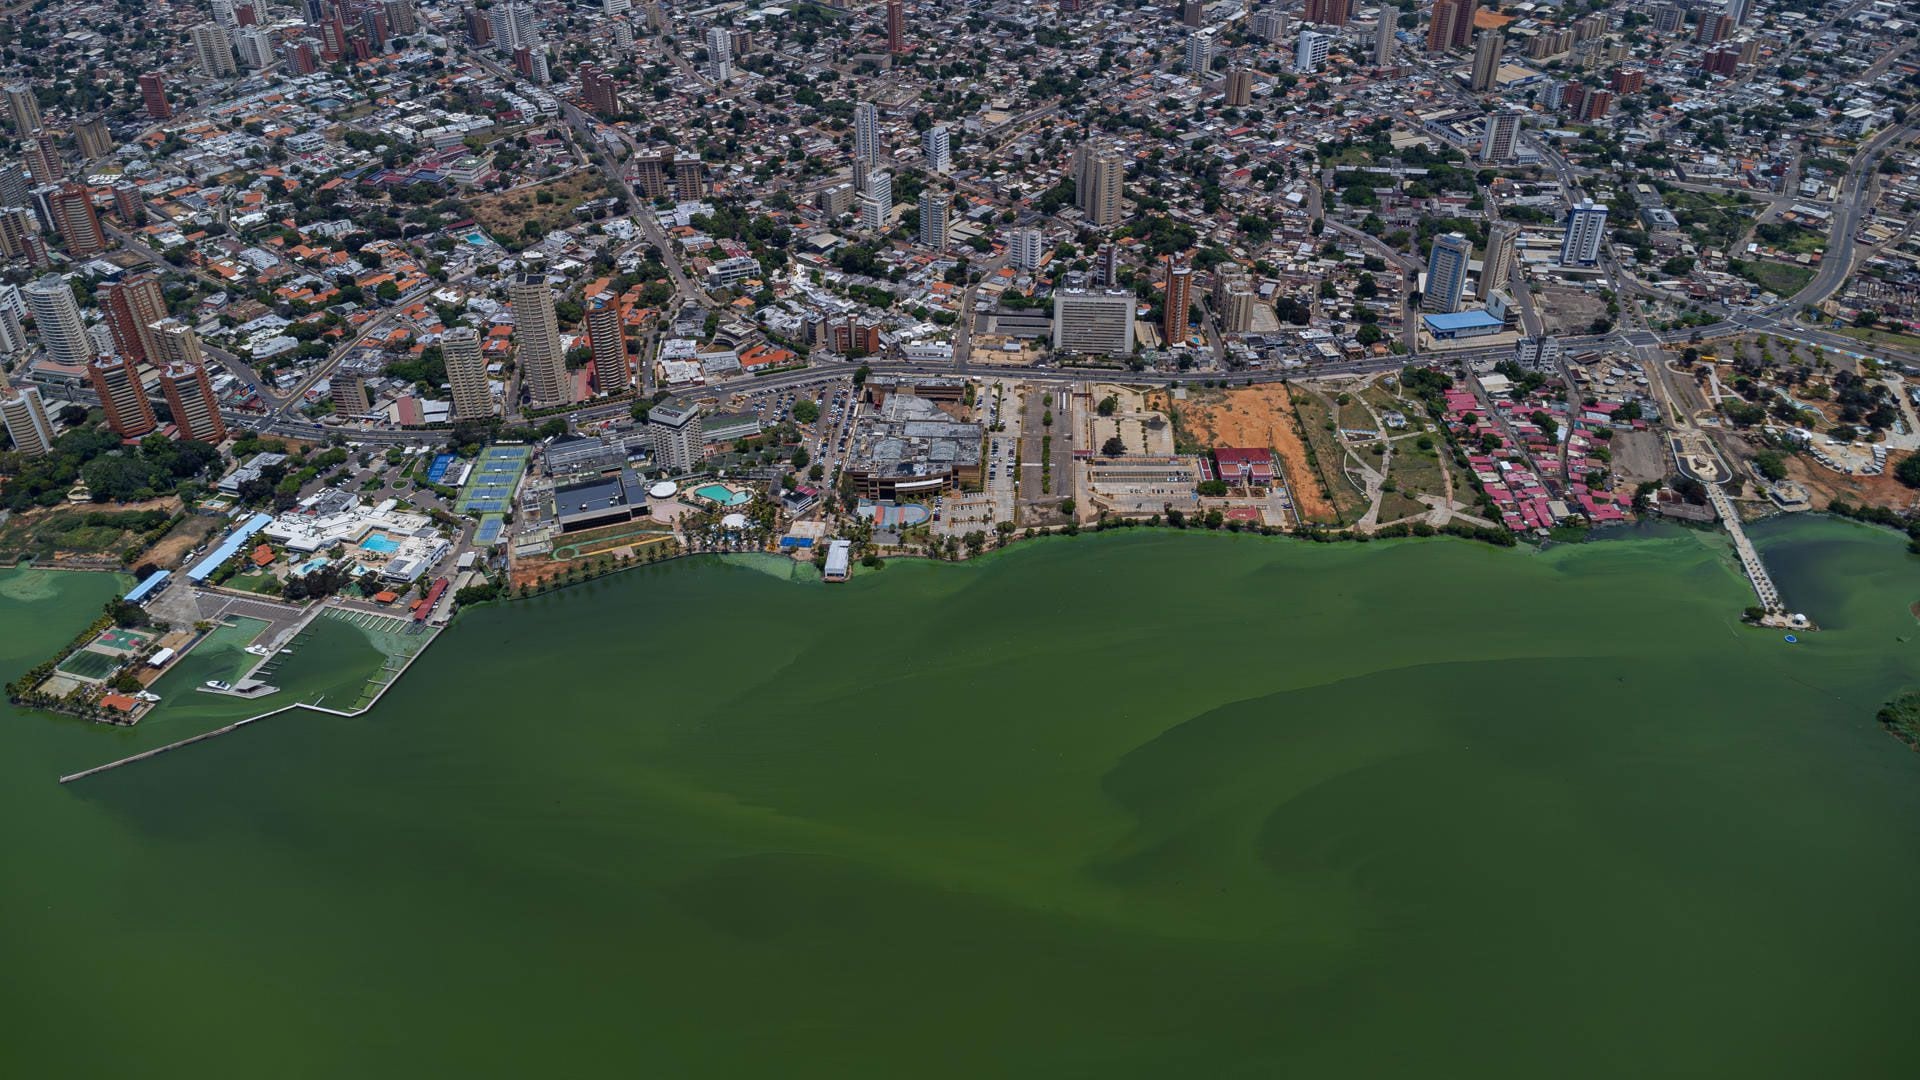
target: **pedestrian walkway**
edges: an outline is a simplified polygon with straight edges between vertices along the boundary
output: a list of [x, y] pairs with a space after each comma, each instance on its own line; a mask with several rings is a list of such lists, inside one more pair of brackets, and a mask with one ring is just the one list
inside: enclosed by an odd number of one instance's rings
[[1735, 550], [1763, 608], [1770, 615], [1784, 614], [1784, 609], [1779, 592], [1760, 556], [1745, 533], [1737, 511], [1730, 498], [1720, 484], [1708, 484], [1706, 489], [1711, 502], [1733, 540]]

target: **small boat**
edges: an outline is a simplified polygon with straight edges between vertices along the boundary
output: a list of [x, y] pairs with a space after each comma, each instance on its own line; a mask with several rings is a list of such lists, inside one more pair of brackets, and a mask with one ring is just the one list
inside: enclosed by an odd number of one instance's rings
[[225, 681], [216, 679], [214, 680], [208, 680], [204, 685], [210, 689], [220, 691], [226, 691], [232, 689], [231, 683]]

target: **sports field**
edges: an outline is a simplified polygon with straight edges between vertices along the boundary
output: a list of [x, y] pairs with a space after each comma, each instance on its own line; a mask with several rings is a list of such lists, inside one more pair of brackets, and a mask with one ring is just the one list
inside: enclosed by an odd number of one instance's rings
[[99, 680], [105, 678], [115, 671], [122, 661], [120, 658], [83, 648], [70, 655], [56, 667], [59, 671], [86, 679]]
[[514, 491], [531, 455], [531, 450], [523, 446], [492, 446], [483, 450], [456, 503], [456, 510], [461, 513], [502, 513], [509, 508]]

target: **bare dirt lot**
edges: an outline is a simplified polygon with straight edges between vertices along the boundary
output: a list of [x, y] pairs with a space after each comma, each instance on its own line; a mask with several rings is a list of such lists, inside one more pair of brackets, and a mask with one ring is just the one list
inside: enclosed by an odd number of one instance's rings
[[1900, 483], [1893, 475], [1893, 466], [1907, 454], [1897, 452], [1889, 455], [1888, 470], [1880, 476], [1843, 475], [1828, 469], [1807, 457], [1796, 455], [1785, 458], [1789, 477], [1806, 489], [1816, 507], [1825, 507], [1836, 499], [1853, 504], [1884, 507], [1898, 511], [1913, 509], [1920, 494]]
[[188, 553], [204, 542], [219, 529], [223, 522], [222, 518], [206, 515], [189, 515], [142, 555], [140, 561], [162, 569], [174, 569], [180, 566]]
[[1596, 294], [1580, 289], [1549, 286], [1535, 290], [1534, 296], [1545, 325], [1545, 331], [1550, 334], [1584, 334], [1590, 332], [1591, 323], [1606, 316], [1606, 303]]
[[1670, 471], [1666, 445], [1658, 432], [1649, 431], [1617, 431], [1610, 445], [1615, 473], [1626, 483], [1636, 484], [1642, 481], [1663, 479]]
[[1311, 520], [1332, 519], [1337, 513], [1311, 465], [1304, 445], [1298, 435], [1289, 391], [1284, 383], [1267, 383], [1249, 387], [1191, 391], [1186, 401], [1170, 402], [1166, 391], [1157, 391], [1150, 397], [1150, 407], [1176, 412], [1183, 430], [1208, 447], [1218, 446], [1251, 448], [1264, 447], [1275, 450], [1302, 516]]

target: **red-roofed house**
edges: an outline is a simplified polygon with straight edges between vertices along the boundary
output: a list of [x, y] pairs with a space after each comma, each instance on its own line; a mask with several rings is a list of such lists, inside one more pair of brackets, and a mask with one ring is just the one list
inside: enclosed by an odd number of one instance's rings
[[1272, 452], [1263, 448], [1216, 448], [1213, 453], [1218, 470], [1219, 478], [1231, 484], [1249, 484], [1255, 486], [1272, 486], [1276, 473]]

